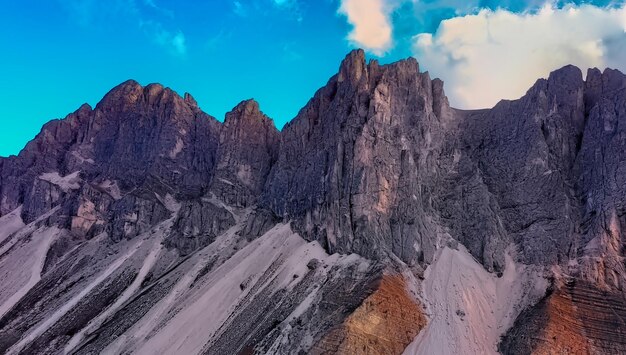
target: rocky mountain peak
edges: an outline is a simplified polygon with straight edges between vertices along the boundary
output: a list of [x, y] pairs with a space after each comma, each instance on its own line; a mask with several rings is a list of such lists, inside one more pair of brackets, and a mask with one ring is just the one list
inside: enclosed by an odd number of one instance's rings
[[557, 98], [561, 104], [569, 106], [571, 110], [578, 112], [573, 114], [572, 118], [577, 129], [582, 130], [584, 123], [583, 110], [584, 112], [584, 90], [585, 84], [582, 72], [578, 67], [572, 65], [568, 65], [550, 73], [548, 80], [548, 91]]
[[[418, 199], [424, 188], [416, 181], [427, 181], [427, 157], [437, 155], [443, 140], [442, 112], [447, 112], [447, 101], [439, 84], [433, 83], [427, 74], [419, 73], [419, 66], [415, 58], [380, 66], [376, 60], [366, 65], [364, 51], [357, 50], [348, 54], [340, 66], [338, 75], [322, 88], [297, 116], [281, 133], [282, 140], [278, 158], [264, 191], [263, 205], [277, 215], [292, 220], [294, 228], [307, 238], [318, 240], [330, 252], [355, 252], [374, 257], [394, 253], [410, 265], [432, 257], [432, 245], [422, 245], [416, 253], [411, 246], [418, 242], [408, 237], [401, 243], [392, 242], [394, 233], [417, 235], [432, 227], [423, 224], [417, 226], [412, 216], [423, 208]], [[373, 243], [380, 246], [374, 250], [367, 247]]]
[[143, 103], [150, 105], [160, 105], [161, 103], [177, 101], [182, 101], [181, 97], [170, 89], [166, 88], [162, 85], [157, 83], [152, 83], [143, 87]]
[[366, 63], [365, 54], [362, 49], [358, 49], [352, 51], [345, 57], [340, 66], [338, 77], [338, 82], [348, 81], [354, 84], [358, 82], [363, 76], [367, 75], [367, 67]]
[[183, 97], [184, 97], [185, 102], [187, 102], [190, 106], [194, 107], [198, 107], [197, 101], [195, 99], [190, 93], [185, 92]]
[[557, 84], [557, 83], [564, 86], [576, 87], [580, 86], [583, 81], [582, 73], [581, 69], [573, 65], [567, 65], [563, 67], [556, 70], [552, 71], [549, 75], [548, 81]]
[[81, 105], [77, 111], [75, 111], [75, 114], [85, 117], [88, 116], [88, 112], [89, 113], [94, 109], [87, 103], [85, 103]]
[[188, 116], [199, 110], [195, 101], [188, 93], [184, 98], [171, 89], [162, 85], [157, 83], [153, 83], [143, 86], [133, 80], [128, 80], [112, 89], [97, 105], [96, 109], [103, 112], [108, 112], [110, 117], [114, 119], [123, 118], [127, 116], [124, 112], [128, 112], [132, 115], [139, 111], [148, 111], [156, 113], [161, 113], [157, 115], [162, 118], [171, 117]]
[[80, 125], [84, 124], [88, 124], [88, 123], [91, 118], [93, 110], [89, 104], [83, 103], [77, 110], [65, 117], [64, 121], [67, 121], [72, 129], [76, 129]]
[[249, 99], [241, 102], [230, 111], [226, 115], [223, 125], [220, 141], [223, 143], [228, 140], [241, 141], [255, 137], [263, 141], [267, 139], [267, 135], [278, 136], [278, 131], [275, 126], [273, 120], [263, 113], [260, 109], [259, 103], [253, 99]]
[[272, 165], [275, 160], [279, 145], [280, 135], [272, 120], [260, 111], [259, 104], [253, 99], [243, 101], [227, 114], [220, 135], [220, 144], [217, 155], [218, 162], [212, 189], [216, 194], [230, 203], [237, 205], [249, 205], [255, 201], [261, 193]]
[[143, 88], [137, 81], [130, 79], [120, 84], [109, 91], [98, 104], [96, 107], [105, 110], [111, 110], [132, 104], [138, 100], [139, 98], [143, 96]]
[[241, 102], [234, 107], [230, 112], [226, 114], [225, 124], [227, 120], [257, 119], [266, 120], [272, 120], [261, 112], [259, 103], [253, 99], [249, 99]]
[[588, 111], [597, 103], [598, 98], [602, 95], [612, 95], [626, 87], [626, 76], [622, 73], [620, 71], [608, 68], [601, 72], [598, 68], [593, 68], [588, 70], [586, 80], [586, 87], [585, 91]]
[[[362, 49], [347, 54], [338, 71], [280, 133], [254, 100], [242, 101], [220, 122], [200, 110], [190, 94], [181, 95], [159, 84], [141, 85], [132, 79], [112, 89], [94, 109], [86, 104], [65, 118], [49, 122], [19, 156], [0, 160], [0, 280], [0, 325], [0, 353], [80, 353], [125, 352], [166, 353], [199, 350], [209, 353], [306, 353], [368, 350], [373, 353], [400, 353], [407, 345], [428, 353], [429, 346], [441, 347], [437, 334], [447, 334], [448, 348], [467, 353], [491, 353], [509, 327], [517, 330], [501, 344], [500, 351], [516, 354], [539, 343], [572, 353], [558, 330], [569, 324], [585, 331], [575, 337], [605, 353], [626, 353], [625, 345], [610, 340], [624, 338], [625, 289], [626, 173], [626, 77], [618, 71], [590, 69], [585, 82], [579, 69], [569, 65], [540, 80], [520, 99], [503, 101], [489, 110], [456, 110], [449, 106], [441, 79], [432, 79], [413, 58], [386, 65], [366, 60]], [[433, 307], [426, 317], [418, 299]], [[598, 299], [611, 300], [607, 308]]]
[[224, 122], [221, 136], [223, 140], [235, 140], [245, 142], [245, 138], [252, 138], [252, 136], [258, 136], [259, 139], [266, 140], [260, 136], [277, 135], [278, 131], [275, 126], [273, 120], [263, 113], [260, 109], [259, 103], [253, 99], [249, 99], [241, 102], [230, 111], [226, 115]]

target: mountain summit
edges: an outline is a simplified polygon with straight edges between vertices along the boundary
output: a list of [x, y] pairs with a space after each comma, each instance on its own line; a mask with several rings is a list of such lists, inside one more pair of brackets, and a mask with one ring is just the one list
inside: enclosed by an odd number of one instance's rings
[[362, 50], [350, 52], [338, 71], [280, 132], [253, 99], [241, 102], [221, 122], [201, 111], [191, 94], [183, 97], [156, 83], [144, 87], [132, 80], [113, 88], [94, 109], [85, 104], [64, 119], [48, 122], [19, 155], [0, 159], [0, 342], [3, 353], [276, 354], [435, 354], [626, 353], [626, 265], [626, 76], [618, 71], [590, 69], [585, 81], [579, 68], [566, 66], [537, 81], [521, 99], [500, 102], [491, 109], [470, 111], [451, 108], [440, 79], [431, 79], [412, 58], [388, 65], [366, 60]]

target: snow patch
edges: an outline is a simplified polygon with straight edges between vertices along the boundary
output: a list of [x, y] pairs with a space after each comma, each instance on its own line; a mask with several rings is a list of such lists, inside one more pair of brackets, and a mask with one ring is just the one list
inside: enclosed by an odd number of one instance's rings
[[79, 177], [79, 171], [70, 174], [63, 177], [60, 176], [58, 172], [53, 172], [45, 173], [39, 176], [39, 179], [50, 183], [57, 186], [66, 193], [72, 190], [76, 190], [80, 188], [80, 184], [82, 181]]

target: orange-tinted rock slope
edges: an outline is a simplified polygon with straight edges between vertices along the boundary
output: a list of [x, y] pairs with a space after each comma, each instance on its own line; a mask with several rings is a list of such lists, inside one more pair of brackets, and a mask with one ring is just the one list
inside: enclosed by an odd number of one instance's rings
[[408, 292], [406, 282], [402, 276], [394, 275], [385, 275], [376, 291], [366, 299], [360, 307], [346, 319], [344, 323], [332, 330], [316, 344], [311, 354], [401, 354], [406, 347], [425, 326], [427, 321], [421, 307]]
[[626, 303], [621, 295], [601, 290], [589, 283], [578, 281], [561, 287], [550, 294], [536, 306], [523, 313], [518, 319], [514, 328], [503, 339], [500, 349], [503, 354], [622, 354], [626, 353]]

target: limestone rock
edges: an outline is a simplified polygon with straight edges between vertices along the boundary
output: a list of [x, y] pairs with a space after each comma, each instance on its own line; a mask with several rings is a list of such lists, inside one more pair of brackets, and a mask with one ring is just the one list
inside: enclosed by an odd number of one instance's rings
[[[346, 56], [338, 71], [280, 133], [254, 100], [243, 101], [227, 114], [224, 124], [201, 111], [192, 95], [181, 96], [157, 83], [144, 86], [132, 80], [115, 87], [93, 108], [86, 104], [63, 119], [50, 121], [18, 155], [0, 159], [0, 350], [12, 353], [90, 353], [145, 350], [165, 354], [173, 346], [211, 353], [385, 352], [400, 353], [433, 314], [424, 315], [409, 289], [419, 294], [420, 278], [429, 277], [432, 260], [444, 247], [465, 248], [492, 279], [515, 285], [515, 267], [548, 277], [553, 284], [543, 300], [523, 311], [512, 328], [507, 330], [499, 349], [504, 353], [553, 352], [624, 353], [622, 316], [626, 291], [626, 75], [614, 70], [589, 70], [584, 81], [580, 69], [568, 65], [539, 80], [518, 100], [503, 100], [491, 109], [466, 111], [450, 108], [442, 82], [421, 71], [415, 58], [383, 66], [357, 49]], [[469, 322], [469, 309], [453, 315]], [[400, 272], [412, 278], [388, 278]], [[203, 331], [187, 331], [191, 324]]]
[[272, 121], [259, 110], [259, 104], [253, 100], [248, 100], [242, 102], [227, 114], [220, 136], [219, 147], [217, 154], [217, 163], [212, 181], [211, 191], [218, 197], [228, 204], [238, 206], [249, 206], [255, 204], [262, 191], [271, 167], [275, 161], [278, 150], [279, 134]]

